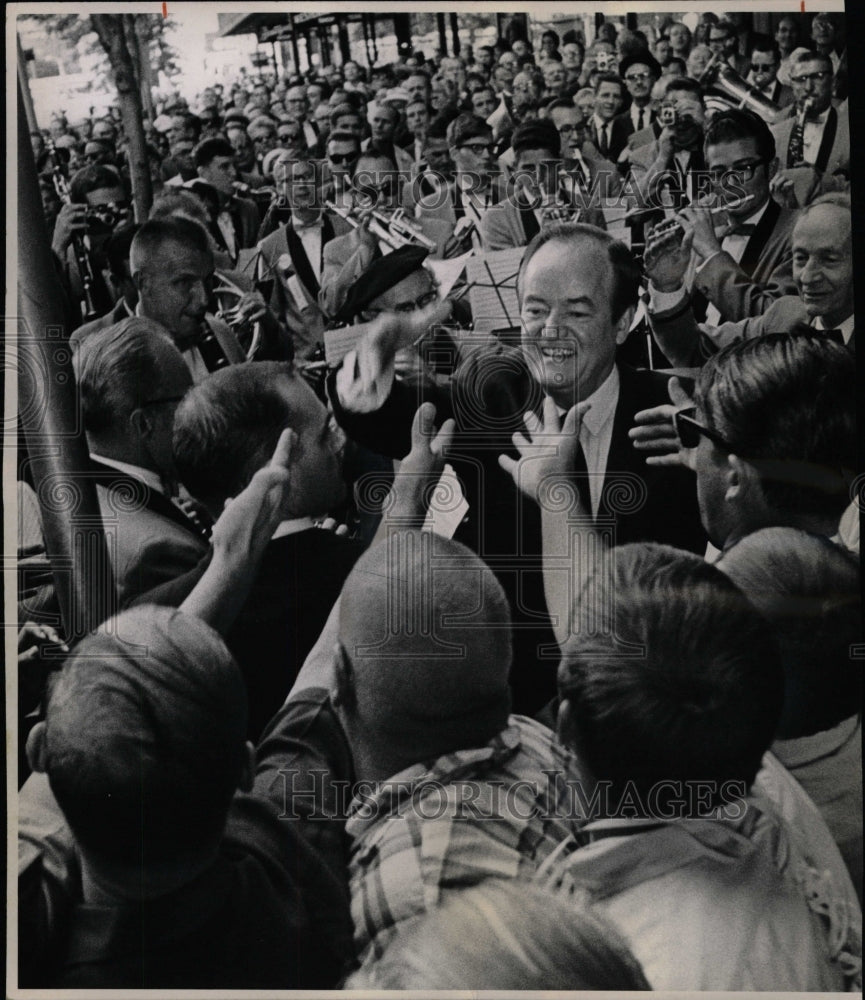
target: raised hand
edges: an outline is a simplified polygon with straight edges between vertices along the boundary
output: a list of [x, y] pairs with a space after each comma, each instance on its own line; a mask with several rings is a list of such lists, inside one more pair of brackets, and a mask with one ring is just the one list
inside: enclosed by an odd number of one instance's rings
[[573, 471], [579, 444], [579, 432], [581, 421], [591, 404], [584, 402], [571, 407], [562, 425], [555, 402], [547, 395], [543, 407], [543, 421], [531, 412], [524, 414], [524, 421], [529, 437], [517, 431], [512, 439], [520, 457], [515, 459], [505, 453], [499, 456], [499, 465], [511, 475], [517, 488], [533, 501], [538, 502], [541, 485], [548, 477]]
[[675, 291], [681, 287], [690, 263], [694, 232], [691, 223], [680, 215], [676, 217], [674, 226], [670, 220], [652, 228], [647, 235], [643, 262], [645, 275], [659, 291]]
[[297, 438], [296, 433], [287, 428], [281, 434], [270, 462], [255, 473], [247, 487], [235, 497], [226, 501], [223, 511], [213, 528], [211, 542], [215, 553], [224, 559], [240, 562], [258, 559], [270, 541], [277, 526], [284, 518], [290, 484], [290, 470], [291, 452]]
[[374, 412], [382, 406], [390, 393], [393, 381], [395, 358], [399, 349], [413, 346], [434, 326], [445, 321], [450, 314], [450, 302], [438, 302], [421, 311], [408, 314], [382, 313], [371, 322], [357, 348], [347, 354], [337, 375], [336, 384], [339, 401], [345, 410], [355, 413]]
[[435, 425], [436, 409], [433, 403], [427, 402], [419, 407], [414, 416], [411, 431], [411, 451], [401, 462], [390, 492], [390, 501], [386, 504], [387, 516], [403, 519], [415, 518], [422, 522], [426, 514], [431, 489], [438, 481], [444, 468], [447, 455], [452, 443], [455, 430], [455, 420], [447, 419], [437, 432]]
[[646, 453], [645, 460], [647, 465], [666, 466], [685, 465], [673, 420], [674, 414], [679, 410], [694, 404], [678, 378], [672, 377], [668, 383], [668, 393], [672, 403], [637, 412], [634, 417], [635, 425], [628, 432], [634, 448], [639, 451]]

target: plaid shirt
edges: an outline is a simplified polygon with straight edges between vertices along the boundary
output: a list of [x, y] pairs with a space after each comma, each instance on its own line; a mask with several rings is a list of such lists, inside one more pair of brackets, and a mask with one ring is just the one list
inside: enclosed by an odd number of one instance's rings
[[442, 889], [477, 883], [487, 877], [531, 877], [549, 854], [581, 825], [572, 790], [580, 776], [574, 759], [547, 727], [522, 716], [512, 716], [507, 727], [484, 747], [446, 754], [430, 765], [416, 764], [353, 799], [346, 828], [352, 842], [349, 872], [357, 954], [362, 962], [380, 957], [389, 940], [396, 935], [399, 923], [437, 906]]

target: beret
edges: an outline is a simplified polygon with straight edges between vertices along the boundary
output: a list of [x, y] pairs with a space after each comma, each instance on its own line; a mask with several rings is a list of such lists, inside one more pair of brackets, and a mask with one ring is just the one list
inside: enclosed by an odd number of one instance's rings
[[408, 245], [399, 248], [388, 254], [374, 261], [349, 289], [344, 303], [335, 318], [341, 322], [350, 322], [373, 301], [421, 267], [429, 251], [423, 247]]

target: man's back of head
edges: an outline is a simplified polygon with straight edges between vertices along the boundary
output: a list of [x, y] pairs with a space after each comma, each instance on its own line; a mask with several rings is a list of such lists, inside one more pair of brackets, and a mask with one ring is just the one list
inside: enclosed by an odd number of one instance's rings
[[575, 608], [576, 630], [564, 648], [559, 674], [561, 736], [575, 749], [593, 780], [607, 783], [617, 799], [628, 785], [635, 791], [645, 814], [663, 819], [692, 817], [747, 794], [774, 735], [783, 699], [781, 661], [766, 624], [738, 590], [719, 570], [692, 554], [659, 545], [641, 544], [616, 547]]
[[504, 592], [489, 568], [476, 555], [458, 543], [428, 533], [406, 532], [393, 535], [363, 555], [348, 578], [341, 595], [339, 628], [341, 659], [337, 701], [351, 742], [362, 743], [373, 756], [384, 747], [396, 774], [398, 757], [403, 766], [460, 749], [482, 746], [506, 726], [510, 707], [508, 676], [511, 660], [510, 615]]

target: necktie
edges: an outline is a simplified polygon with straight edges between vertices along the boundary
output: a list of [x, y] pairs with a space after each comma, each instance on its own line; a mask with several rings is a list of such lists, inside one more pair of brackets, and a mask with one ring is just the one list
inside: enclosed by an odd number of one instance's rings
[[798, 117], [791, 132], [788, 148], [787, 167], [790, 168], [798, 166], [802, 164], [804, 160], [804, 121], [802, 117]]
[[607, 138], [607, 125], [598, 126], [597, 133], [598, 131], [598, 143], [600, 152], [606, 157], [608, 154], [609, 150]]
[[638, 131], [644, 129], [644, 112], [641, 108], [638, 112], [638, 116], [637, 129]]
[[584, 450], [581, 442], [574, 461], [574, 471], [582, 512], [589, 516], [593, 516], [593, 510], [591, 500], [591, 493], [589, 485], [589, 475]]
[[756, 225], [752, 223], [743, 223], [733, 226], [728, 230], [727, 235], [735, 235], [750, 236], [756, 230]]

